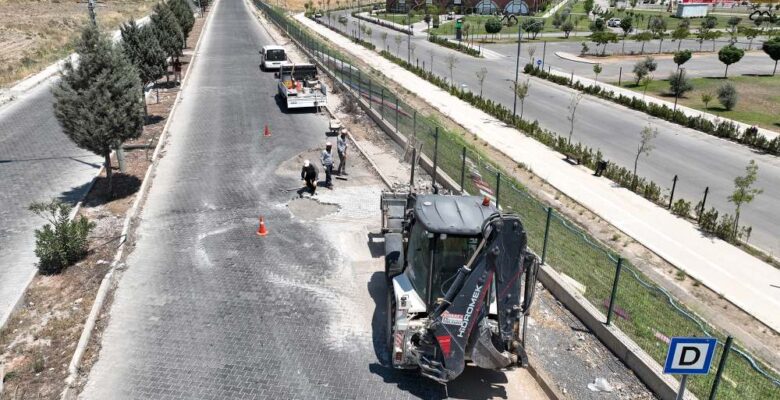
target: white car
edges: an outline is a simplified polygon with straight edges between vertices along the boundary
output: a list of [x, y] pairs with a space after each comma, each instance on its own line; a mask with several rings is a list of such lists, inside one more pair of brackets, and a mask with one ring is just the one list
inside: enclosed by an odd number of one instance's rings
[[263, 70], [275, 70], [279, 69], [282, 65], [287, 64], [287, 58], [285, 50], [282, 46], [272, 45], [264, 46], [260, 52], [261, 58], [261, 66]]
[[610, 18], [607, 22], [607, 26], [612, 27], [620, 27], [621, 21], [621, 19], [619, 18]]

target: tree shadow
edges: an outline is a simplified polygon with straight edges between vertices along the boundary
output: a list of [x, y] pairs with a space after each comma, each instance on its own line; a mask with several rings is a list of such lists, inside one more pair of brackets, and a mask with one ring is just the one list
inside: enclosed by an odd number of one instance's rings
[[119, 172], [114, 172], [112, 178], [113, 191], [109, 193], [107, 177], [102, 176], [97, 178], [92, 189], [86, 199], [85, 206], [93, 207], [105, 204], [111, 201], [125, 198], [134, 194], [138, 191], [141, 185], [142, 181], [135, 176], [126, 174]]
[[165, 117], [158, 115], [149, 115], [145, 118], [144, 123], [144, 125], [153, 125], [162, 121], [166, 118]]
[[153, 88], [154, 89], [172, 89], [179, 86], [180, 82], [173, 80], [171, 80], [167, 82], [161, 81], [156, 82]]
[[711, 77], [704, 77], [704, 79], [713, 80], [728, 80], [728, 77], [721, 76], [715, 77], [709, 76]]
[[741, 74], [741, 76], [754, 77], [771, 77], [774, 75], [770, 74], [766, 74], [750, 73], [743, 73], [745, 74]]

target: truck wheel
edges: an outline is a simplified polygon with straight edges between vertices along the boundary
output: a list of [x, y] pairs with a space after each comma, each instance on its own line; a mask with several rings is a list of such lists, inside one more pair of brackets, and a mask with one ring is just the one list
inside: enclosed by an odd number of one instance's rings
[[390, 282], [387, 289], [386, 312], [386, 345], [389, 364], [391, 367], [393, 363], [392, 359], [393, 355], [394, 333], [395, 315], [396, 309], [395, 298], [392, 286], [392, 282]]

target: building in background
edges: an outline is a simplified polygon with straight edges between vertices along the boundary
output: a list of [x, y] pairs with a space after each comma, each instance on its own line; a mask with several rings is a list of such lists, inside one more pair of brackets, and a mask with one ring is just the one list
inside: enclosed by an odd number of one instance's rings
[[421, 11], [432, 5], [437, 6], [442, 12], [451, 10], [460, 13], [464, 13], [468, 14], [473, 13], [485, 15], [506, 14], [524, 14], [532, 13], [539, 9], [542, 5], [549, 2], [549, 0], [531, 0], [527, 1], [517, 0], [386, 0], [386, 7], [389, 12], [398, 13], [406, 13], [411, 9]]

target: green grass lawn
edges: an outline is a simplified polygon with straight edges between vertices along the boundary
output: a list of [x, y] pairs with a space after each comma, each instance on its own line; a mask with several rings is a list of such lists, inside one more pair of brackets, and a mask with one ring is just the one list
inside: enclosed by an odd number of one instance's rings
[[[780, 126], [780, 74], [773, 76], [730, 76], [727, 80], [720, 77], [700, 78], [694, 78], [690, 80], [694, 89], [678, 100], [680, 104], [699, 110], [718, 114], [720, 116], [769, 129], [778, 130]], [[739, 95], [739, 99], [735, 108], [729, 111], [722, 107], [717, 100], [716, 90], [726, 81], [735, 84]], [[661, 80], [655, 80], [647, 87], [647, 95], [653, 96], [673, 101], [673, 97], [669, 92], [668, 76]], [[711, 92], [714, 98], [707, 110], [701, 99], [701, 94]], [[623, 82], [623, 86], [641, 93], [644, 88], [635, 86], [633, 81]]]
[[[410, 25], [408, 14], [396, 14], [380, 13], [376, 13], [374, 16], [381, 19], [393, 22], [398, 24], [405, 25]], [[414, 14], [411, 19], [411, 23], [415, 23], [423, 21], [424, 15]]]

